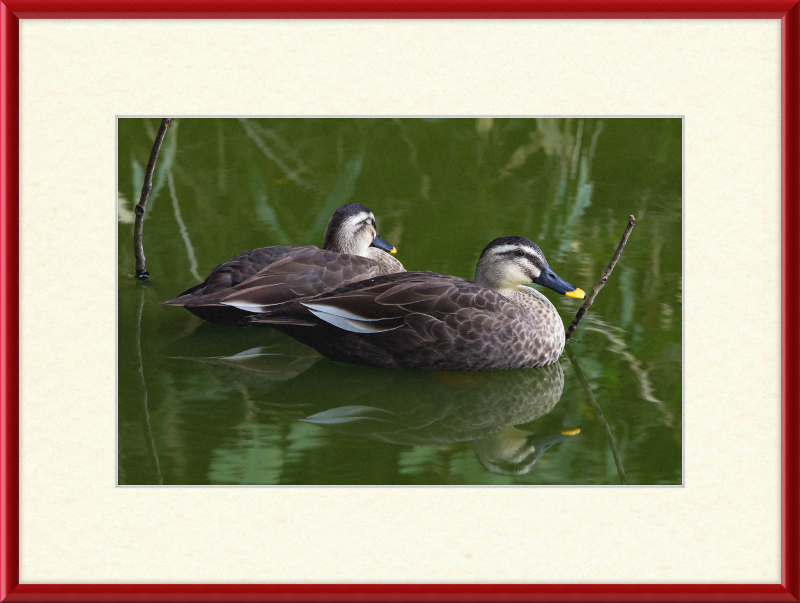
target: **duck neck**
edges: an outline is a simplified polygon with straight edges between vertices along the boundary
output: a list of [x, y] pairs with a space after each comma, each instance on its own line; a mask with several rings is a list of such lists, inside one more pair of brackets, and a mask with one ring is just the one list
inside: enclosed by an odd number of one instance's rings
[[555, 307], [546, 296], [533, 288], [520, 285], [515, 287], [496, 289], [496, 292], [506, 298], [517, 306], [525, 309], [533, 317], [543, 314], [548, 322], [556, 322], [560, 325], [563, 333], [563, 325]]
[[351, 240], [345, 237], [339, 236], [330, 236], [326, 233], [324, 244], [324, 248], [338, 253], [356, 255], [373, 260], [379, 264], [384, 274], [404, 272], [405, 270], [402, 264], [390, 254], [376, 247], [369, 245], [365, 247], [362, 241], [355, 239]]
[[367, 253], [359, 254], [378, 262], [385, 274], [393, 273], [404, 272], [405, 270], [402, 264], [390, 254], [373, 246], [367, 248]]
[[534, 306], [538, 309], [542, 306], [554, 307], [547, 297], [534, 288], [519, 285], [518, 286], [499, 288], [495, 289], [495, 292], [515, 303], [524, 307]]
[[323, 247], [327, 250], [332, 251], [337, 253], [357, 255], [367, 257], [367, 255], [364, 250], [364, 246], [360, 240], [356, 239], [351, 240], [338, 233], [332, 236], [327, 233], [323, 242]]

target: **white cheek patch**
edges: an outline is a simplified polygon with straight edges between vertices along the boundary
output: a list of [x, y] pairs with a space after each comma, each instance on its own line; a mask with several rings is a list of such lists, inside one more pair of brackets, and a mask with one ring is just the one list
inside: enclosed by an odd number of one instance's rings
[[508, 263], [502, 267], [502, 277], [498, 284], [500, 288], [513, 288], [525, 283], [530, 283], [531, 279], [521, 267], [514, 263]]
[[368, 219], [370, 214], [362, 212], [349, 217], [340, 224], [339, 228], [334, 236], [337, 243], [338, 250], [345, 253], [366, 256], [367, 250], [372, 242], [374, 237], [369, 225], [363, 222]]

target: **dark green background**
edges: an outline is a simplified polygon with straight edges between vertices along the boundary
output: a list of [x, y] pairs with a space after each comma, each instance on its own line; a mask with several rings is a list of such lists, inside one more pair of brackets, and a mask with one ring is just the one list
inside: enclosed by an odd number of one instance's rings
[[[119, 262], [119, 326], [118, 475], [120, 484], [615, 484], [622, 481], [609, 444], [612, 437], [629, 484], [680, 484], [682, 479], [682, 305], [681, 120], [674, 119], [174, 119], [161, 150], [145, 219], [144, 244], [151, 281], [143, 287], [130, 277], [135, 264], [132, 249], [133, 215], [159, 119], [118, 120]], [[532, 370], [465, 374], [387, 371], [343, 365], [322, 359], [290, 381], [272, 381], [252, 370], [255, 365], [225, 360], [242, 351], [268, 346], [304, 363], [308, 349], [269, 329], [234, 329], [206, 325], [183, 309], [158, 305], [206, 277], [210, 269], [244, 250], [276, 244], [321, 244], [324, 227], [336, 206], [359, 201], [374, 211], [381, 235], [400, 250], [397, 256], [408, 270], [430, 270], [471, 278], [482, 247], [499, 235], [524, 235], [539, 244], [558, 275], [589, 292], [608, 263], [631, 213], [638, 221], [615, 271], [568, 344], [587, 377], [609, 429], [590, 403], [565, 353], [563, 394], [554, 406], [546, 400], [545, 376]], [[479, 460], [504, 443], [530, 433], [529, 444], [541, 448], [541, 438], [574, 427], [582, 431], [545, 450], [534, 465], [492, 473]], [[545, 290], [567, 326], [581, 303]], [[317, 424], [298, 420], [323, 412]]]

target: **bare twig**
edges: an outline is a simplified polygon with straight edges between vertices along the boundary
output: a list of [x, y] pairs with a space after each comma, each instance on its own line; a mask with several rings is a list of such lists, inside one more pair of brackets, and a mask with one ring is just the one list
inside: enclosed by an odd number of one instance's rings
[[142, 242], [142, 235], [144, 216], [149, 194], [152, 188], [152, 178], [156, 162], [163, 139], [171, 120], [169, 117], [162, 120], [150, 156], [146, 171], [140, 199], [135, 208], [134, 247], [134, 251], [136, 259], [136, 276], [138, 280], [143, 281], [149, 279], [149, 274], [145, 267], [145, 259]]
[[609, 265], [604, 271], [601, 277], [594, 287], [574, 318], [566, 333], [566, 340], [568, 341], [584, 314], [592, 304], [596, 296], [605, 284], [608, 278], [616, 264], [625, 246], [631, 231], [636, 222], [634, 216], [630, 214], [628, 224], [619, 245], [616, 250]]
[[627, 480], [622, 463], [617, 450], [614, 439], [607, 421], [604, 416], [601, 408], [594, 395], [586, 378], [579, 365], [576, 357], [570, 346], [567, 346], [567, 353], [574, 370], [586, 393], [590, 404], [598, 420], [604, 428], [608, 443], [615, 461], [616, 467], [621, 480], [622, 485], [627, 485]]

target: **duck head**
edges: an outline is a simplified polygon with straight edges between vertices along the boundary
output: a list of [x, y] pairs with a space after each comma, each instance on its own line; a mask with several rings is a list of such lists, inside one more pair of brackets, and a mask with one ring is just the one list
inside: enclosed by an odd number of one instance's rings
[[504, 236], [494, 240], [484, 249], [477, 264], [475, 281], [480, 285], [496, 291], [514, 289], [524, 285], [537, 284], [547, 287], [565, 296], [581, 299], [585, 297], [584, 291], [571, 285], [556, 274], [549, 266], [541, 249], [529, 239], [519, 236]]
[[377, 231], [374, 215], [367, 207], [359, 203], [351, 203], [339, 207], [328, 222], [323, 239], [323, 248], [332, 251], [369, 257], [369, 247], [375, 247], [388, 253], [394, 254], [398, 250], [381, 238]]

